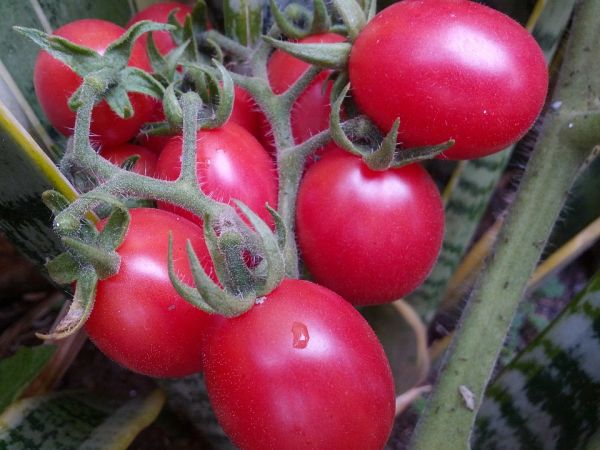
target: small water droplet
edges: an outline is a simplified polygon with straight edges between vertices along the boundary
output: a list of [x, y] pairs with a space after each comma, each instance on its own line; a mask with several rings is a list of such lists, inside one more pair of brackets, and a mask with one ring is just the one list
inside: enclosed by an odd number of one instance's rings
[[487, 110], [483, 110], [483, 114], [486, 115], [487, 114]]
[[292, 326], [293, 342], [293, 348], [303, 349], [307, 347], [309, 340], [309, 335], [308, 330], [305, 324], [298, 322], [294, 322]]
[[255, 301], [255, 304], [258, 305], [263, 304], [265, 302], [266, 298], [266, 296], [261, 296], [263, 297], [257, 297]]
[[570, 128], [570, 129], [574, 127], [574, 125], [572, 122], [568, 124], [568, 128]]
[[554, 110], [559, 110], [562, 105], [562, 101], [556, 101], [551, 104], [551, 108]]
[[172, 305], [169, 305], [167, 309], [169, 310], [167, 311], [171, 311], [175, 310], [176, 307], [175, 304], [170, 304]]

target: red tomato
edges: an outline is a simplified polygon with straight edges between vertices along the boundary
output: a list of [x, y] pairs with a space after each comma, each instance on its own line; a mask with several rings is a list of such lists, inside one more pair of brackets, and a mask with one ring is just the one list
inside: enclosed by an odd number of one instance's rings
[[117, 274], [98, 283], [95, 304], [85, 327], [90, 337], [102, 352], [120, 364], [136, 372], [155, 377], [180, 377], [199, 372], [202, 367], [201, 356], [203, 343], [212, 319], [209, 315], [188, 303], [177, 294], [168, 277], [167, 255], [169, 231], [173, 234], [175, 268], [179, 277], [189, 284], [193, 284], [186, 251], [186, 240], [190, 240], [200, 260], [205, 267], [212, 267], [202, 231], [199, 227], [185, 219], [174, 214], [156, 209], [139, 208], [130, 210], [131, 222], [124, 242], [117, 250], [121, 258], [121, 266]]
[[265, 119], [264, 116], [248, 92], [236, 85], [234, 88], [235, 97], [231, 117], [230, 115], [229, 121], [236, 123], [247, 130], [257, 139], [261, 139], [263, 135], [263, 131], [262, 124]]
[[[297, 100], [293, 108], [291, 116], [292, 130], [295, 141], [299, 143], [304, 141], [313, 135], [328, 128], [331, 108], [330, 103], [331, 81], [324, 90], [323, 84], [332, 71], [322, 71], [313, 81]], [[280, 50], [276, 50], [268, 61], [268, 75], [271, 86], [276, 95], [284, 92], [308, 69], [310, 65]], [[327, 33], [307, 37], [297, 42], [300, 43], [334, 43], [346, 41], [344, 37], [333, 33]]]
[[434, 265], [442, 243], [444, 224], [444, 209], [439, 193], [432, 179], [420, 165], [414, 164], [384, 171], [372, 171], [357, 157], [338, 150], [330, 152], [307, 171], [300, 185], [297, 210], [297, 235], [302, 257], [315, 281], [335, 291], [353, 304], [373, 304], [393, 301], [409, 293], [421, 284]]
[[364, 28], [354, 43], [349, 60], [349, 72], [353, 95], [359, 107], [385, 131], [389, 130], [394, 120], [400, 116], [399, 141], [407, 147], [437, 144], [453, 138], [457, 143], [443, 155], [451, 159], [468, 159], [481, 157], [503, 149], [519, 139], [531, 127], [545, 100], [548, 82], [548, 74], [542, 51], [525, 29], [508, 17], [492, 9], [468, 0], [404, 0], [383, 10]]
[[[235, 199], [242, 201], [262, 218], [267, 224], [272, 224], [273, 220], [266, 208], [266, 202], [275, 209], [277, 204], [277, 188], [276, 173], [270, 158], [264, 149], [253, 136], [237, 124], [230, 122], [219, 128], [199, 131], [197, 135], [197, 174], [202, 190], [217, 200], [225, 202]], [[181, 166], [182, 144], [182, 137], [174, 137], [164, 148], [159, 158], [157, 166], [157, 178], [175, 180], [179, 175]], [[199, 218], [179, 207], [159, 202], [159, 207], [175, 212], [196, 222], [201, 223]]]
[[246, 313], [234, 319], [222, 321], [208, 340], [203, 360], [208, 394], [219, 423], [236, 446], [245, 450], [283, 449], [340, 450], [381, 450], [389, 435], [394, 417], [394, 388], [390, 367], [383, 350], [371, 328], [354, 308], [333, 292], [307, 281], [288, 279]]
[[[67, 66], [42, 50], [37, 58], [34, 70], [34, 84], [37, 97], [43, 110], [51, 124], [61, 133], [69, 137], [73, 132], [75, 121], [75, 114], [68, 106], [67, 101], [80, 85], [83, 80]], [[129, 120], [121, 119], [113, 112], [104, 100], [95, 107], [92, 115], [91, 138], [96, 144], [111, 146], [125, 142], [135, 136], [142, 124], [146, 122], [152, 113], [152, 98], [139, 93], [130, 93], [129, 97], [135, 113]], [[84, 19], [72, 22], [56, 30], [53, 34], [67, 39], [79, 45], [90, 48], [102, 54], [111, 42], [119, 38], [125, 30], [110, 22], [94, 19]], [[136, 44], [129, 61], [130, 66], [148, 70], [147, 59], [143, 48]]]
[[99, 154], [113, 163], [120, 166], [128, 158], [134, 155], [139, 155], [140, 157], [133, 168], [133, 172], [143, 175], [154, 177], [156, 169], [157, 157], [155, 153], [141, 146], [130, 144], [123, 144], [115, 147], [105, 147], [100, 150]]
[[[192, 8], [182, 3], [176, 2], [165, 2], [161, 3], [156, 3], [144, 9], [133, 16], [126, 26], [127, 28], [140, 21], [145, 20], [149, 20], [160, 23], [167, 23], [169, 15], [174, 9], [178, 9], [175, 17], [180, 24], [184, 24], [186, 16], [192, 12]], [[157, 48], [161, 54], [165, 55], [177, 46], [168, 31], [153, 32], [153, 38]], [[143, 44], [146, 49], [147, 37], [147, 33], [140, 37], [139, 41]]]
[[166, 144], [175, 136], [171, 135], [155, 135], [141, 134], [136, 138], [136, 142], [140, 145], [150, 150], [157, 155], [161, 153]]

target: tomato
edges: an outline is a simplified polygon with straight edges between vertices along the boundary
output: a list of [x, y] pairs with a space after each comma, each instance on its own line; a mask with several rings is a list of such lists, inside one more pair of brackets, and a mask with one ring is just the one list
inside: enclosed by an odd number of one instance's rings
[[[270, 158], [265, 150], [251, 134], [237, 124], [230, 122], [219, 128], [199, 131], [197, 135], [197, 174], [202, 190], [218, 201], [228, 202], [233, 198], [242, 201], [262, 218], [267, 224], [272, 224], [273, 220], [266, 208], [266, 202], [275, 209], [277, 204], [277, 186], [276, 173]], [[179, 175], [181, 167], [182, 143], [181, 137], [173, 137], [164, 148], [159, 158], [157, 166], [157, 178], [175, 180]], [[200, 219], [189, 212], [178, 207], [160, 202], [158, 207], [176, 212], [200, 224]]]
[[114, 164], [121, 166], [126, 159], [134, 155], [138, 155], [140, 157], [133, 168], [133, 172], [147, 176], [154, 177], [156, 168], [157, 158], [156, 154], [144, 147], [132, 144], [123, 144], [113, 147], [105, 147], [100, 150], [99, 154], [110, 161]]
[[177, 294], [170, 281], [168, 273], [167, 256], [169, 232], [173, 234], [175, 269], [180, 278], [189, 284], [193, 284], [186, 251], [186, 240], [190, 240], [200, 260], [205, 267], [212, 267], [202, 231], [198, 226], [177, 215], [156, 209], [139, 208], [130, 210], [131, 222], [124, 241], [117, 251], [121, 257], [121, 266], [117, 274], [98, 283], [95, 303], [85, 328], [91, 339], [104, 354], [130, 370], [154, 377], [179, 377], [198, 372], [202, 369], [201, 355], [203, 342], [211, 325], [211, 316], [188, 303]]
[[390, 432], [394, 416], [394, 389], [390, 367], [383, 350], [374, 333], [367, 323], [353, 307], [333, 292], [307, 281], [287, 279], [258, 304], [241, 316], [220, 322], [207, 342], [203, 359], [207, 391], [218, 421], [236, 446], [245, 450], [286, 449], [336, 450], [341, 449], [379, 450], [383, 448]]
[[485, 156], [505, 148], [522, 137], [532, 125], [544, 103], [548, 82], [548, 73], [542, 51], [526, 30], [507, 16], [492, 9], [468, 0], [404, 0], [383, 10], [363, 29], [354, 43], [349, 60], [349, 73], [353, 96], [360, 109], [385, 131], [389, 130], [396, 118], [400, 117], [399, 142], [408, 147], [438, 144], [453, 138], [457, 143], [443, 155], [451, 159], [469, 159]]
[[[43, 51], [37, 57], [34, 70], [34, 85], [37, 97], [43, 110], [51, 124], [61, 133], [69, 137], [73, 132], [75, 121], [75, 113], [68, 106], [68, 100], [80, 85], [83, 80], [67, 66]], [[128, 119], [121, 119], [113, 112], [105, 101], [95, 106], [92, 116], [91, 138], [96, 144], [111, 146], [125, 142], [136, 135], [142, 124], [146, 122], [152, 113], [152, 98], [138, 93], [130, 93], [129, 97], [134, 110], [134, 116]], [[125, 30], [110, 22], [94, 19], [84, 19], [69, 23], [56, 30], [53, 34], [67, 39], [75, 43], [103, 53], [110, 43], [119, 38]], [[135, 45], [129, 61], [130, 66], [148, 70], [147, 59], [143, 48], [139, 45]]]
[[[322, 71], [299, 97], [293, 107], [291, 116], [292, 130], [295, 141], [299, 143], [304, 141], [313, 135], [328, 128], [331, 108], [330, 104], [331, 82], [327, 82], [327, 87], [322, 86], [332, 71]], [[280, 94], [284, 92], [308, 69], [310, 65], [280, 50], [276, 50], [268, 61], [268, 75], [271, 86], [275, 94]], [[327, 33], [310, 36], [299, 41], [299, 43], [334, 43], [346, 41], [344, 37], [333, 33]]]
[[233, 122], [244, 128], [259, 140], [263, 137], [263, 129], [262, 125], [265, 119], [264, 116], [248, 92], [236, 85], [234, 88], [234, 93], [235, 97], [232, 112], [229, 121]]
[[444, 228], [444, 209], [438, 190], [432, 179], [420, 165], [414, 164], [384, 171], [372, 171], [360, 159], [338, 149], [330, 152], [307, 171], [299, 189], [297, 212], [297, 236], [302, 258], [315, 281], [335, 291], [353, 304], [376, 304], [395, 300], [409, 293], [421, 284], [432, 268], [440, 251]]
[[[184, 24], [186, 16], [192, 12], [192, 7], [178, 2], [164, 2], [162, 3], [155, 3], [139, 12], [133, 16], [126, 26], [127, 28], [140, 21], [145, 20], [149, 20], [160, 23], [167, 23], [169, 15], [173, 10], [178, 9], [175, 15], [175, 17], [182, 26]], [[153, 32], [153, 38], [157, 48], [161, 54], [165, 55], [177, 46], [168, 31]], [[143, 34], [139, 39], [145, 49], [146, 48], [147, 38], [147, 34]]]

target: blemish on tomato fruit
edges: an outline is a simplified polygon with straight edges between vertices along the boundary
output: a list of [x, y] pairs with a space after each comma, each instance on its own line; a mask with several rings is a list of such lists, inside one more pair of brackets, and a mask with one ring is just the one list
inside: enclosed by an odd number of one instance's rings
[[257, 297], [255, 301], [255, 304], [258, 305], [263, 304], [265, 302], [266, 298], [266, 296], [261, 296], [263, 297]]
[[303, 349], [307, 347], [310, 338], [309, 335], [308, 330], [305, 324], [298, 322], [294, 322], [292, 326], [293, 342], [293, 348]]

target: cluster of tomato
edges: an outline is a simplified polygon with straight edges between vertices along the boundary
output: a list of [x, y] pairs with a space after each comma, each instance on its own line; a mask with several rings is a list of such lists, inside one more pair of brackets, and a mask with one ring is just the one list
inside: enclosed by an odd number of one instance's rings
[[[332, 145], [318, 151], [319, 159], [308, 164], [299, 189], [296, 220], [297, 238], [302, 259], [317, 284], [288, 278], [244, 315], [231, 319], [210, 316], [182, 300], [170, 283], [167, 267], [168, 231], [173, 233], [175, 270], [190, 285], [193, 280], [186, 258], [185, 241], [189, 239], [203, 265], [212, 266], [198, 218], [177, 206], [159, 203], [158, 209], [133, 208], [126, 239], [118, 249], [121, 259], [120, 273], [98, 283], [95, 305], [85, 329], [102, 352], [134, 371], [158, 377], [179, 377], [204, 370], [209, 395], [218, 419], [235, 444], [245, 449], [284, 448], [383, 448], [394, 417], [394, 387], [389, 365], [376, 336], [353, 306], [389, 302], [406, 295], [422, 283], [435, 262], [441, 246], [444, 224], [443, 205], [435, 183], [418, 163], [385, 170], [372, 170], [360, 158]], [[474, 159], [502, 149], [519, 139], [533, 123], [543, 104], [547, 87], [547, 72], [542, 52], [523, 28], [502, 14], [467, 0], [404, 0], [382, 11], [370, 21], [353, 42], [348, 67], [352, 96], [358, 108], [386, 133], [400, 116], [399, 142], [404, 147], [433, 145], [452, 139], [456, 144], [441, 156], [451, 159]], [[269, 224], [273, 222], [264, 205], [277, 205], [277, 177], [266, 121], [245, 91], [237, 87], [231, 120], [219, 128], [200, 131], [197, 136], [197, 171], [202, 190], [221, 201], [241, 200]], [[129, 119], [118, 118], [104, 101], [95, 107], [92, 118], [91, 137], [103, 156], [118, 164], [134, 153], [141, 157], [133, 170], [161, 179], [176, 179], [181, 167], [182, 138], [137, 135], [143, 123], [164, 118], [160, 103], [141, 94], [129, 94], [136, 115]], [[73, 131], [75, 116], [66, 103], [82, 80], [66, 66], [42, 51], [35, 67], [35, 88], [49, 121], [66, 136]], [[299, 143], [329, 126], [331, 74], [324, 70], [297, 99], [290, 118], [294, 139]], [[69, 23], [54, 33], [100, 53], [125, 30], [108, 22], [90, 19]], [[277, 49], [268, 62], [269, 81], [275, 94], [283, 93], [310, 66]], [[129, 24], [146, 19], [164, 23], [175, 8], [179, 22], [192, 10], [184, 4], [159, 3], [137, 14]], [[134, 49], [128, 64], [151, 72], [143, 36]], [[165, 54], [176, 46], [167, 31], [153, 34], [158, 50]], [[348, 38], [331, 33], [307, 37], [300, 42], [342, 43]]]

